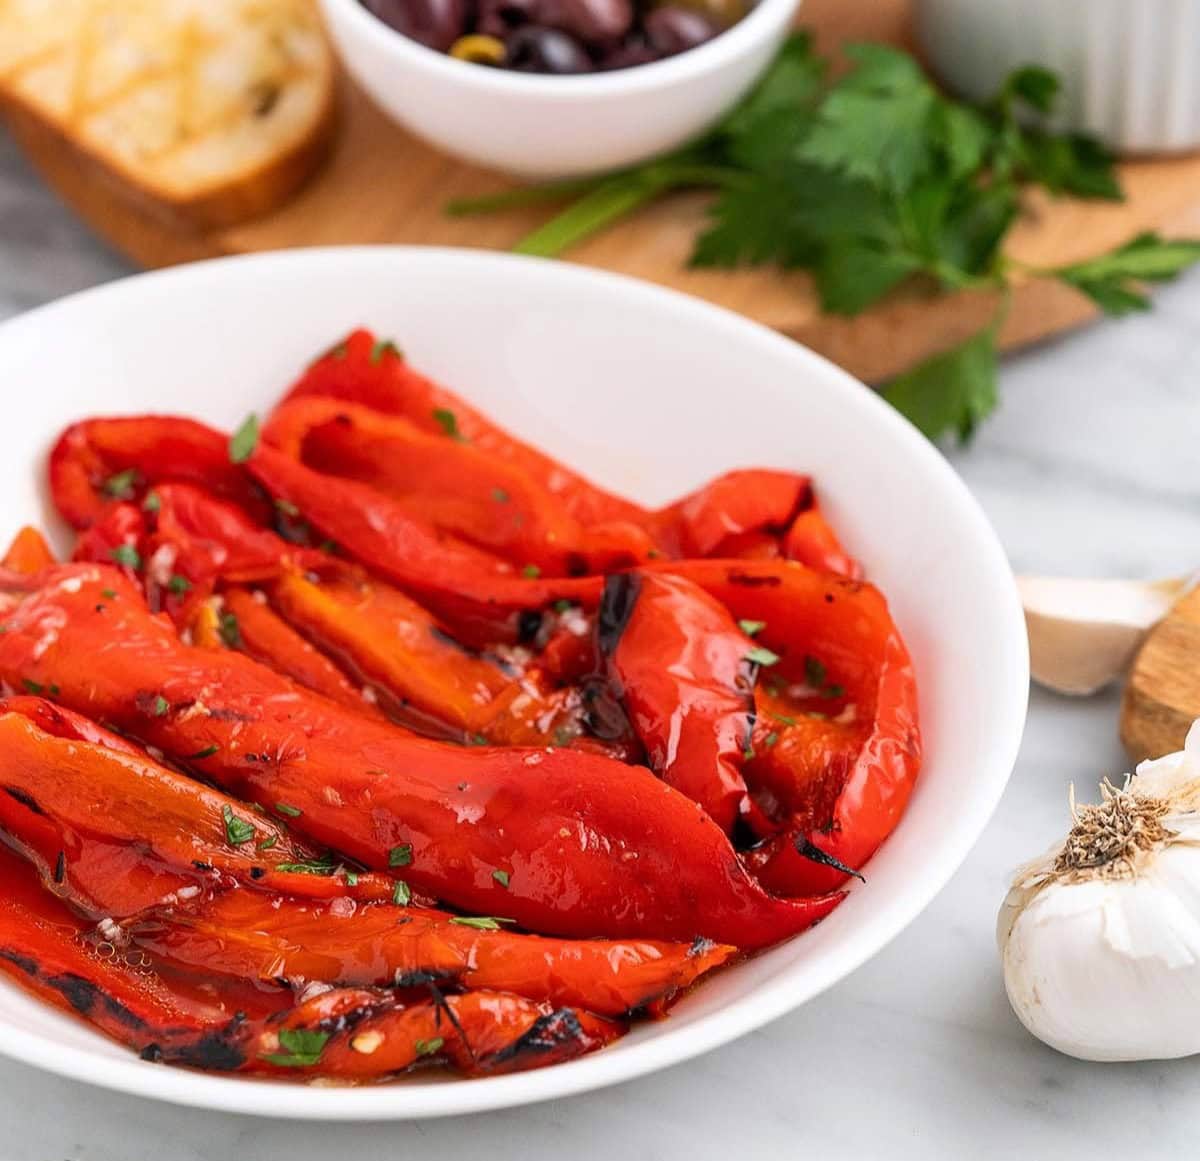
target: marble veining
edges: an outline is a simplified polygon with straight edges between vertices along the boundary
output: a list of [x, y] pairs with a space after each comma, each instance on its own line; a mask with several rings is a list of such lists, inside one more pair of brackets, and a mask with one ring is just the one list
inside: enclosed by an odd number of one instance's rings
[[[1030, 1039], [1012, 1016], [1003, 995], [993, 940], [994, 915], [1010, 870], [1063, 831], [1068, 783], [1084, 788], [1124, 767], [1116, 735], [1116, 695], [1078, 703], [1037, 691], [1017, 771], [992, 824], [958, 875], [921, 918], [869, 964], [803, 1009], [716, 1053], [632, 1084], [547, 1105], [444, 1122], [349, 1127], [289, 1124], [187, 1111], [95, 1090], [0, 1060], [1, 1161], [183, 1161], [237, 1157], [245, 1161], [315, 1161], [337, 1155], [512, 1159], [564, 1156], [580, 1161], [730, 1158], [972, 1158], [1134, 1156], [1193, 1157], [1200, 1128], [1200, 1060], [1120, 1066], [1091, 1066], [1063, 1058]], [[1196, 566], [1200, 539], [1200, 274], [1161, 290], [1152, 314], [1101, 324], [1006, 360], [1002, 373], [1003, 407], [968, 450], [951, 452], [951, 460], [983, 503], [1018, 570], [1104, 575], [1159, 575]], [[9, 142], [0, 137], [0, 318], [127, 272], [127, 264], [89, 236], [28, 172]]]

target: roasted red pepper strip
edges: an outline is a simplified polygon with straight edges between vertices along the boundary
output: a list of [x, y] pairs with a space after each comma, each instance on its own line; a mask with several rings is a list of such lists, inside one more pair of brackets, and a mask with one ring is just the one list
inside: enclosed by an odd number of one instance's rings
[[444, 912], [381, 903], [361, 906], [347, 914], [344, 906], [276, 898], [245, 890], [147, 912], [124, 924], [124, 931], [141, 947], [189, 967], [254, 980], [322, 981], [340, 985], [388, 985], [398, 980], [428, 977], [446, 989], [491, 989], [617, 1017], [654, 1000], [670, 998], [731, 957], [735, 949], [702, 942], [694, 944], [643, 941], [559, 940], [498, 930], [478, 929]]
[[[602, 1047], [623, 1034], [624, 1025], [582, 1011], [542, 1004], [504, 993], [481, 991], [405, 1004], [391, 991], [343, 989], [316, 996], [256, 1030], [243, 1049], [245, 1071], [366, 1078], [392, 1075], [419, 1063], [442, 1062], [469, 1076], [494, 1075], [557, 1064]], [[300, 1043], [308, 1052], [295, 1052], [287, 1035], [298, 1032], [311, 1033]]]
[[[758, 561], [686, 561], [667, 566], [707, 590], [736, 617], [765, 623], [757, 639], [782, 657], [779, 670], [803, 673], [814, 658], [842, 688], [837, 698], [812, 708], [852, 707], [855, 720], [871, 723], [864, 745], [847, 768], [845, 782], [831, 793], [822, 779], [815, 783], [832, 808], [817, 820], [796, 801], [789, 806], [803, 825], [749, 856], [748, 861], [769, 888], [789, 894], [824, 891], [845, 878], [842, 871], [796, 853], [799, 847], [858, 870], [898, 823], [918, 775], [921, 754], [915, 679], [910, 659], [882, 595], [871, 585], [842, 579], [790, 562]], [[813, 784], [811, 767], [796, 770], [798, 794]], [[753, 786], [755, 763], [745, 771]]]
[[32, 698], [16, 698], [0, 704], [0, 828], [36, 866], [48, 888], [91, 916], [126, 917], [182, 891], [184, 899], [237, 882], [263, 889], [319, 898], [391, 899], [395, 884], [388, 877], [362, 872], [351, 885], [331, 860], [292, 838], [286, 828], [225, 795], [159, 765], [107, 731], [67, 711]]
[[107, 509], [100, 513], [78, 539], [73, 554], [75, 560], [118, 565], [129, 577], [136, 577], [142, 568], [143, 560], [141, 548], [146, 528], [144, 515], [138, 507], [128, 502], [111, 503]]
[[39, 530], [27, 525], [20, 529], [7, 549], [0, 563], [0, 567], [20, 574], [35, 574], [56, 564], [57, 559]]
[[482, 741], [511, 745], [567, 745], [583, 732], [583, 706], [578, 692], [572, 689], [547, 690], [536, 672], [517, 673], [497, 659], [476, 656], [446, 635], [427, 611], [393, 587], [344, 570], [315, 580], [289, 569], [271, 589], [272, 601], [285, 618], [326, 652], [342, 661], [361, 681], [384, 697], [382, 703], [394, 719], [422, 734], [478, 744]]
[[827, 571], [852, 579], [859, 579], [863, 576], [860, 564], [846, 552], [832, 528], [825, 519], [814, 497], [812, 506], [797, 515], [783, 539], [782, 552], [786, 558], [797, 561], [810, 567]]
[[144, 416], [123, 418], [96, 418], [67, 427], [51, 452], [49, 468], [51, 493], [58, 511], [75, 529], [86, 529], [102, 517], [112, 501], [138, 499], [146, 487], [170, 481], [196, 484], [248, 510], [255, 518], [267, 523], [271, 512], [244, 473], [230, 462], [227, 437], [195, 421], [176, 417]]
[[202, 987], [187, 980], [146, 970], [144, 953], [137, 951], [133, 965], [95, 934], [92, 924], [73, 915], [60, 901], [40, 889], [28, 867], [0, 844], [0, 969], [23, 987], [53, 1005], [83, 1017], [116, 1040], [143, 1053], [144, 1059], [170, 1059], [199, 1067], [230, 1067], [244, 1058], [225, 1049], [226, 1039], [242, 1026], [246, 1015], [259, 1019], [277, 1010], [286, 999], [230, 980], [217, 987], [210, 979]]
[[357, 403], [383, 413], [405, 417], [421, 430], [448, 440], [467, 442], [503, 462], [513, 465], [560, 500], [567, 514], [587, 526], [621, 520], [640, 525], [645, 512], [638, 506], [606, 492], [543, 453], [507, 433], [459, 397], [413, 370], [394, 349], [387, 349], [367, 330], [357, 330], [310, 366], [286, 396], [285, 403], [298, 398], [317, 396]]
[[646, 532], [630, 524], [620, 526], [625, 539], [617, 541], [617, 526], [611, 526], [593, 541], [580, 523], [567, 514], [560, 500], [516, 467], [469, 444], [422, 431], [405, 417], [387, 415], [354, 403], [314, 396], [295, 399], [276, 410], [262, 437], [285, 454], [321, 472], [359, 481], [397, 500], [417, 518], [520, 565], [534, 565], [547, 575], [574, 575], [627, 566], [655, 551], [655, 543]]
[[219, 635], [223, 627], [224, 639], [220, 643], [239, 650], [291, 678], [299, 684], [350, 708], [373, 717], [383, 717], [382, 712], [347, 675], [296, 631], [270, 607], [264, 595], [252, 593], [244, 588], [232, 587], [224, 589], [222, 610], [216, 614]]
[[399, 503], [358, 482], [323, 476], [269, 447], [260, 445], [246, 466], [272, 495], [298, 507], [306, 520], [364, 564], [401, 587], [437, 599], [444, 607], [474, 609], [485, 620], [503, 621], [507, 613], [544, 607], [561, 598], [594, 605], [600, 596], [600, 578], [540, 578], [533, 569], [525, 576], [517, 576], [507, 562], [445, 535], [409, 514]]
[[[510, 917], [530, 930], [557, 935], [689, 939], [700, 936], [746, 948], [763, 947], [800, 931], [832, 910], [839, 898], [794, 901], [770, 898], [745, 874], [728, 840], [699, 808], [646, 770], [573, 750], [465, 748], [416, 739], [310, 694], [247, 658], [185, 646], [165, 621], [147, 614], [132, 586], [113, 569], [81, 564], [51, 571], [46, 586], [17, 605], [0, 640], [0, 679], [57, 684], [60, 701], [165, 751], [241, 796], [286, 813], [307, 835], [375, 868], [402, 867], [415, 888], [472, 912]], [[110, 585], [121, 597], [96, 614], [99, 592]], [[159, 695], [169, 704], [166, 715], [152, 712]], [[120, 649], [99, 649], [98, 644], [119, 640]]]
[[746, 659], [753, 645], [721, 605], [691, 581], [664, 573], [626, 573], [609, 576], [597, 618], [599, 650], [607, 660], [608, 673], [657, 774], [700, 806], [728, 834], [737, 818], [752, 807], [739, 766], [750, 741], [754, 665]]

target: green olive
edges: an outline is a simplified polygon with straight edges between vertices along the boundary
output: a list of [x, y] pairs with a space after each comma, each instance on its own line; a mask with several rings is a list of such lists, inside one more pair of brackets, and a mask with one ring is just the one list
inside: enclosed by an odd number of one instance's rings
[[489, 65], [502, 65], [506, 58], [506, 46], [501, 40], [493, 36], [478, 34], [471, 34], [460, 37], [449, 48], [449, 55], [464, 61]]

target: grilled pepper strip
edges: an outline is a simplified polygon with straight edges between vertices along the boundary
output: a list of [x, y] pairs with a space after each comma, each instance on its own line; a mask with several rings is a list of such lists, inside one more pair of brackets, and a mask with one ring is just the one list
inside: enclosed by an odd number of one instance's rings
[[348, 677], [342, 670], [298, 633], [259, 596], [243, 588], [231, 587], [224, 590], [222, 610], [217, 616], [219, 643], [235, 648], [291, 678], [299, 684], [347, 707], [373, 717], [382, 717], [381, 712]]
[[17, 573], [32, 575], [55, 565], [57, 560], [42, 534], [36, 528], [27, 525], [20, 529], [8, 547], [0, 563], [0, 567]]
[[130, 501], [141, 499], [147, 487], [171, 481], [195, 484], [242, 507], [263, 523], [270, 519], [270, 510], [245, 474], [230, 462], [227, 437], [195, 421], [178, 417], [144, 416], [124, 418], [96, 418], [72, 425], [63, 432], [51, 453], [49, 467], [51, 493], [58, 511], [75, 529], [85, 530], [102, 517], [113, 500]]
[[311, 365], [287, 394], [285, 403], [300, 398], [317, 396], [357, 403], [389, 415], [405, 417], [422, 431], [452, 442], [464, 442], [516, 468], [560, 500], [568, 514], [586, 526], [614, 521], [629, 521], [640, 525], [645, 512], [636, 505], [603, 491], [557, 461], [507, 433], [459, 397], [412, 369], [397, 351], [380, 342], [367, 330], [357, 330]]
[[405, 1004], [389, 991], [345, 989], [318, 995], [257, 1029], [244, 1048], [245, 1071], [355, 1078], [375, 1078], [395, 1074], [421, 1063], [446, 1063], [467, 1076], [493, 1075], [553, 1065], [601, 1048], [624, 1033], [624, 1025], [581, 1011], [538, 1003], [506, 993], [480, 991]]
[[568, 744], [582, 732], [582, 706], [575, 690], [546, 690], [537, 673], [513, 674], [496, 661], [474, 655], [445, 634], [427, 611], [393, 587], [345, 572], [313, 579], [289, 569], [271, 589], [273, 602], [286, 619], [326, 652], [343, 662], [357, 677], [384, 697], [382, 703], [396, 720], [423, 734], [462, 741], [517, 745]]
[[559, 940], [476, 927], [444, 912], [377, 902], [345, 914], [339, 906], [294, 899], [280, 899], [249, 891], [230, 891], [210, 899], [167, 907], [135, 917], [123, 929], [140, 947], [193, 968], [253, 980], [322, 981], [343, 986], [385, 985], [425, 977], [448, 989], [492, 989], [617, 1017], [652, 1001], [672, 997], [735, 953], [733, 948], [701, 942], [695, 944], [643, 941]]
[[746, 659], [753, 645], [721, 605], [690, 581], [664, 573], [624, 573], [608, 577], [597, 620], [599, 650], [607, 658], [607, 670], [654, 770], [668, 783], [700, 805], [722, 830], [729, 834], [737, 817], [751, 807], [739, 765], [750, 739], [754, 664]]
[[[692, 940], [696, 935], [748, 949], [766, 946], [798, 932], [829, 912], [840, 897], [798, 901], [774, 899], [761, 890], [742, 868], [724, 834], [692, 803], [645, 770], [574, 750], [465, 748], [413, 738], [299, 689], [288, 680], [238, 654], [223, 655], [183, 645], [167, 623], [139, 608], [134, 588], [113, 569], [84, 564], [50, 571], [46, 586], [17, 605], [0, 640], [0, 679], [58, 684], [60, 701], [163, 750], [236, 794], [285, 813], [310, 837], [376, 869], [402, 867], [413, 887], [468, 911], [509, 917], [531, 930], [563, 936]], [[111, 614], [94, 613], [100, 589], [110, 585], [122, 598], [110, 603]], [[169, 713], [152, 713], [155, 696], [166, 699]], [[509, 874], [504, 886], [494, 876], [495, 869]], [[120, 649], [97, 647], [114, 640]]]
[[[748, 861], [768, 888], [791, 895], [822, 891], [845, 879], [844, 873], [800, 853], [815, 846], [817, 855], [858, 870], [899, 822], [918, 774], [921, 752], [915, 677], [907, 651], [880, 592], [868, 584], [841, 579], [788, 561], [686, 561], [668, 566], [716, 597], [736, 618], [764, 622], [757, 640], [781, 657], [777, 672], [803, 674], [816, 661], [841, 687], [836, 698], [817, 699], [814, 710], [839, 709], [839, 716], [870, 724], [861, 749], [845, 767], [845, 782], [832, 790], [807, 767], [795, 769], [796, 799], [787, 804], [798, 825], [789, 829], [787, 816], [779, 822], [789, 833], [750, 855]], [[829, 805], [818, 817], [806, 808], [804, 789], [817, 786]], [[744, 771], [754, 791], [755, 762]]]
[[354, 403], [319, 397], [302, 397], [277, 408], [262, 437], [285, 454], [320, 472], [361, 482], [397, 500], [417, 518], [520, 565], [534, 565], [547, 575], [572, 575], [626, 566], [646, 557], [656, 546], [648, 533], [630, 524], [623, 524], [624, 542], [615, 541], [616, 525], [593, 540], [579, 522], [568, 515], [560, 500], [516, 467], [469, 444], [424, 432], [404, 417], [388, 415]]
[[92, 924], [73, 915], [60, 901], [40, 889], [28, 866], [0, 845], [0, 967], [16, 983], [54, 1006], [82, 1017], [116, 1040], [142, 1053], [145, 1059], [160, 1059], [168, 1055], [179, 1063], [203, 1067], [228, 1067], [243, 1060], [241, 1054], [227, 1051], [227, 1040], [243, 1023], [238, 1011], [260, 1019], [278, 1009], [281, 1001], [258, 988], [242, 986], [233, 981], [217, 986], [207, 980], [205, 986], [146, 970], [146, 955], [138, 950], [130, 962], [96, 934]]
[[391, 898], [395, 885], [389, 877], [361, 872], [352, 884], [332, 859], [292, 837], [287, 828], [226, 796], [162, 766], [112, 734], [68, 711], [35, 698], [14, 698], [0, 705], [0, 831], [35, 865], [48, 889], [92, 916], [126, 917], [182, 891], [183, 899], [238, 883], [295, 895], [328, 899], [344, 895], [362, 900]]

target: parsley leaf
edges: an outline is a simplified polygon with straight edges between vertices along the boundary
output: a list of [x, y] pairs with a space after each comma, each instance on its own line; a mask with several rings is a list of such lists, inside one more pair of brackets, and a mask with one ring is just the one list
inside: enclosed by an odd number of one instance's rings
[[225, 611], [220, 614], [218, 628], [220, 639], [229, 649], [237, 649], [241, 647], [242, 641], [239, 623], [236, 615], [231, 612]]
[[737, 622], [742, 632], [748, 636], [753, 637], [763, 630], [766, 626], [766, 622], [761, 620], [741, 619]]
[[242, 464], [250, 459], [258, 445], [260, 434], [260, 427], [259, 420], [256, 414], [250, 413], [229, 441], [228, 452], [230, 461], [235, 464]]
[[324, 1048], [330, 1037], [330, 1033], [317, 1030], [299, 1029], [281, 1029], [278, 1034], [281, 1052], [261, 1056], [267, 1062], [286, 1067], [310, 1067], [318, 1063]]
[[753, 664], [764, 667], [772, 666], [779, 662], [780, 658], [778, 654], [762, 646], [755, 646], [745, 653], [745, 660]]
[[444, 1037], [439, 1036], [428, 1039], [419, 1039], [414, 1042], [414, 1052], [419, 1057], [430, 1056], [440, 1051], [443, 1047], [445, 1043]]
[[104, 492], [108, 497], [121, 500], [128, 500], [133, 497], [140, 477], [138, 472], [134, 467], [111, 475], [103, 485]]
[[231, 845], [240, 845], [250, 841], [255, 837], [256, 831], [253, 825], [235, 815], [230, 805], [225, 803], [222, 810], [226, 840]]
[[515, 920], [497, 917], [455, 916], [450, 918], [450, 923], [483, 931], [495, 931], [501, 929], [501, 925], [515, 923]]
[[140, 569], [142, 561], [141, 556], [136, 547], [130, 544], [121, 544], [110, 551], [110, 557], [114, 562], [134, 570]]
[[389, 852], [388, 859], [388, 865], [392, 868], [396, 868], [408, 866], [412, 863], [413, 855], [413, 849], [411, 844], [402, 844], [392, 848]]
[[895, 379], [883, 392], [885, 398], [933, 441], [950, 431], [956, 433], [960, 441], [968, 441], [976, 427], [997, 406], [997, 357], [994, 326], [989, 326], [958, 346], [927, 359]]
[[1151, 231], [1140, 235], [1108, 255], [1054, 270], [1052, 275], [1090, 297], [1105, 313], [1116, 316], [1148, 308], [1148, 299], [1139, 287], [1140, 283], [1170, 280], [1200, 258], [1200, 240], [1166, 240]]
[[460, 433], [456, 413], [450, 409], [436, 408], [431, 413], [433, 418], [442, 428], [445, 434], [458, 441], [465, 442], [465, 437]]
[[412, 894], [410, 887], [403, 880], [397, 880], [394, 886], [392, 900], [393, 904], [400, 906], [406, 906], [411, 902]]

